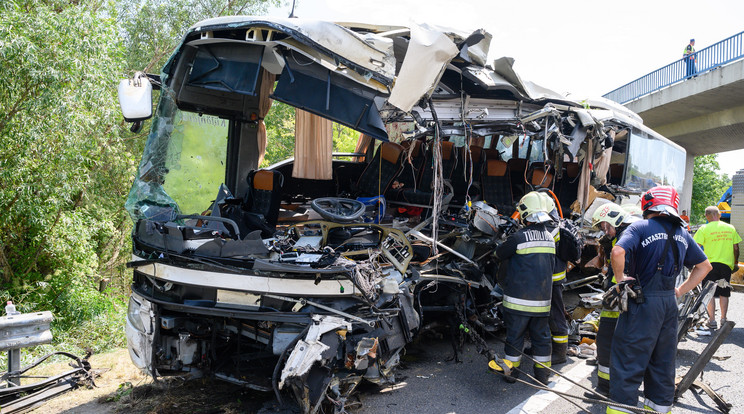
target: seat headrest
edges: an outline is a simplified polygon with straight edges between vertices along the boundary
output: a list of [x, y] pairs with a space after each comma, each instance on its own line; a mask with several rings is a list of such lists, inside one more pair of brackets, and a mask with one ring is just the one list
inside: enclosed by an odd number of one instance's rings
[[534, 186], [549, 187], [551, 183], [553, 175], [552, 173], [547, 172], [542, 168], [537, 168], [533, 170], [532, 176], [531, 183]]
[[381, 156], [384, 160], [394, 164], [398, 162], [399, 157], [403, 150], [403, 148], [401, 145], [391, 142], [383, 142], [380, 146]]
[[422, 143], [420, 139], [417, 139], [413, 140], [407, 140], [402, 142], [401, 145], [404, 149], [407, 152], [412, 145], [414, 147], [410, 150], [411, 152], [411, 156], [415, 158], [416, 157], [418, 157], [421, 152]]
[[454, 150], [455, 146], [453, 142], [447, 141], [443, 141], [442, 143], [441, 141], [442, 147], [442, 159], [445, 160], [450, 160], [453, 158], [454, 154]]
[[483, 148], [478, 146], [472, 145], [470, 147], [471, 156], [473, 164], [474, 163], [480, 163], [483, 152]]
[[487, 160], [487, 176], [495, 176], [497, 177], [506, 175], [507, 167], [507, 163], [501, 160]]
[[258, 190], [273, 191], [274, 189], [274, 172], [267, 170], [259, 170], [255, 172], [252, 180], [253, 184], [253, 188]]
[[484, 149], [483, 152], [487, 160], [500, 160], [500, 158], [498, 150], [492, 149]]

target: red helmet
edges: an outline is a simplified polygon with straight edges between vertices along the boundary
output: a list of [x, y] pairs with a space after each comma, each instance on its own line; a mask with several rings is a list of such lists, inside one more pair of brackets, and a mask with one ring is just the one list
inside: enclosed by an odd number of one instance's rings
[[679, 195], [676, 189], [671, 186], [658, 186], [650, 189], [643, 194], [641, 198], [641, 207], [644, 213], [648, 211], [652, 211], [676, 217], [679, 217], [678, 211], [679, 203]]

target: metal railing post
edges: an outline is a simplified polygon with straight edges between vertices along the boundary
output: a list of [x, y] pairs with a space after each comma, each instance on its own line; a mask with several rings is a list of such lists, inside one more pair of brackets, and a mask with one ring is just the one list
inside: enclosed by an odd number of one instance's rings
[[[21, 358], [21, 354], [20, 349], [9, 349], [8, 352], [8, 372], [16, 372], [20, 370]], [[7, 381], [9, 385], [12, 384], [15, 386], [20, 386], [20, 376], [9, 376], [8, 381]]]

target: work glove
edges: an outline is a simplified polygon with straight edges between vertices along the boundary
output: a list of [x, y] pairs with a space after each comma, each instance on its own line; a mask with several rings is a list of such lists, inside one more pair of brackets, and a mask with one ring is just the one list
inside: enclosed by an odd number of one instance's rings
[[603, 307], [606, 309], [617, 309], [620, 307], [622, 298], [625, 291], [623, 287], [618, 284], [613, 286], [612, 286], [603, 294], [602, 301]]
[[603, 295], [602, 302], [605, 309], [617, 309], [621, 312], [624, 312], [628, 310], [628, 300], [631, 299], [638, 303], [643, 301], [641, 294], [640, 289], [633, 289], [635, 281], [631, 280], [632, 281], [623, 281], [613, 286]]

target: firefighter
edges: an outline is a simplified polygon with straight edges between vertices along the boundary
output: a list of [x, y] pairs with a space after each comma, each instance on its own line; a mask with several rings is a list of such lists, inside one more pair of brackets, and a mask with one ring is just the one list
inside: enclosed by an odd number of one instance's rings
[[[678, 212], [679, 198], [676, 188], [669, 186], [657, 186], [645, 192], [641, 199], [644, 220], [633, 222], [623, 233], [611, 251], [611, 264], [618, 284], [627, 284], [634, 296], [627, 299], [627, 311], [620, 313], [615, 330], [624, 334], [614, 336], [611, 352], [610, 371], [610, 399], [618, 403], [633, 406], [637, 406], [640, 382], [644, 382], [645, 408], [664, 413], [671, 413], [675, 388], [675, 358], [677, 347], [677, 306], [675, 297], [681, 296], [699, 284], [712, 267], [705, 255], [682, 225]], [[683, 266], [694, 266], [688, 278], [679, 287], [675, 288], [675, 280]], [[631, 412], [609, 404], [606, 413], [620, 413]]]
[[[502, 311], [507, 332], [504, 363], [509, 367], [519, 368], [526, 334], [529, 332], [532, 344], [533, 358], [536, 362], [534, 368], [534, 377], [543, 384], [548, 384], [550, 372], [547, 368], [551, 366], [551, 338], [549, 322], [553, 270], [555, 266], [555, 243], [545, 224], [551, 220], [549, 215], [550, 207], [544, 197], [533, 191], [525, 195], [516, 206], [524, 226], [508, 237], [495, 251], [495, 256], [507, 269], [503, 280], [499, 280], [504, 292], [502, 304]], [[515, 382], [518, 370], [512, 370], [511, 374], [505, 377], [506, 382]], [[488, 366], [498, 371], [502, 369], [492, 360]]]
[[[605, 287], [608, 288], [615, 283], [609, 260], [611, 251], [625, 229], [635, 218], [624, 208], [612, 202], [601, 205], [595, 211], [592, 218], [592, 226], [605, 234], [599, 240], [599, 244], [603, 250], [606, 263], [603, 267], [608, 269], [605, 278]], [[597, 352], [597, 381], [595, 390], [605, 396], [609, 396], [610, 372], [610, 355], [612, 340], [620, 310], [616, 308], [602, 308], [596, 340]]]
[[[552, 283], [551, 304], [549, 322], [552, 342], [551, 365], [557, 365], [567, 362], [567, 356], [569, 325], [566, 316], [566, 312], [563, 298], [564, 284], [566, 277], [567, 263], [555, 254], [555, 265], [552, 276]], [[560, 243], [560, 229], [559, 225], [561, 220], [554, 202], [553, 198], [545, 192], [538, 193], [544, 197], [548, 206], [549, 214], [551, 221], [546, 222], [546, 227], [556, 244]]]

